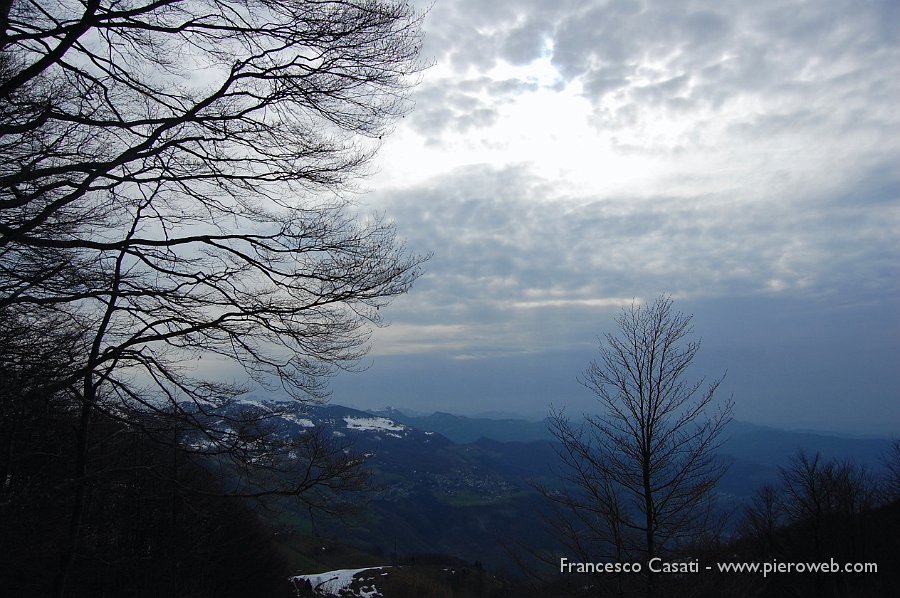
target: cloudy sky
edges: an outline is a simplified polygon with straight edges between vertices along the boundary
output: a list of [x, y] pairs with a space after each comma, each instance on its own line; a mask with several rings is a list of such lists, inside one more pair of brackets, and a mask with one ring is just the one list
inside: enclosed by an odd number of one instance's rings
[[375, 333], [367, 371], [335, 379], [333, 402], [366, 407], [398, 406], [421, 411], [546, 413], [549, 403], [576, 413], [592, 409], [595, 401], [575, 379], [595, 354], [598, 335], [612, 329], [612, 317], [620, 306], [670, 293], [680, 310], [694, 314], [694, 328], [704, 344], [694, 374], [712, 376], [727, 370], [723, 393], [733, 394], [739, 419], [790, 427], [900, 434], [900, 67], [900, 4], [896, 0], [712, 1], [436, 0], [425, 18], [424, 57], [432, 63], [414, 93], [415, 107], [385, 143], [359, 205], [386, 213], [413, 250], [434, 252], [424, 277], [387, 311], [391, 326]]

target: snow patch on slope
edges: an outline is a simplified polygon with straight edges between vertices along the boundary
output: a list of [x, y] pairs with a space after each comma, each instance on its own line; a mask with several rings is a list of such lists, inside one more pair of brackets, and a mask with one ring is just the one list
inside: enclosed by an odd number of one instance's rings
[[345, 416], [344, 419], [348, 429], [371, 431], [376, 431], [397, 432], [406, 431], [407, 427], [394, 421], [384, 417], [375, 417], [367, 418], [361, 417]]
[[[326, 595], [343, 595], [342, 592], [348, 591], [356, 575], [362, 572], [384, 569], [382, 567], [371, 567], [373, 568], [350, 569], [337, 570], [316, 574], [295, 576], [291, 579], [296, 582], [309, 581], [313, 589], [317, 594]], [[359, 593], [360, 598], [374, 598], [382, 596], [375, 586], [360, 588]]]
[[314, 427], [315, 425], [311, 419], [302, 417], [296, 414], [291, 413], [287, 413], [280, 416], [284, 419], [305, 428]]

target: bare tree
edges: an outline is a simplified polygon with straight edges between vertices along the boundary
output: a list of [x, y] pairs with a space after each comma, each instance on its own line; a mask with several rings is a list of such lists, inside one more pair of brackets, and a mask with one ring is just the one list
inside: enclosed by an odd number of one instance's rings
[[884, 485], [883, 491], [888, 502], [900, 500], [900, 439], [896, 438], [891, 443], [890, 447], [884, 457], [885, 468]]
[[388, 2], [235, 1], [89, 2], [82, 4], [11, 3], [2, 48], [0, 167], [0, 303], [71, 307], [84, 321], [89, 356], [83, 370], [96, 372], [112, 387], [124, 392], [112, 372], [138, 368], [169, 393], [201, 395], [209, 389], [163, 381], [167, 352], [146, 347], [167, 345], [178, 363], [189, 353], [210, 352], [240, 361], [259, 382], [275, 381], [299, 395], [317, 395], [321, 376], [331, 365], [354, 361], [365, 347], [365, 324], [378, 321], [377, 307], [408, 289], [422, 258], [406, 254], [390, 225], [377, 218], [359, 223], [344, 202], [315, 197], [314, 191], [342, 188], [373, 154], [357, 140], [379, 136], [404, 109], [403, 92], [416, 68], [417, 20], [405, 5]]
[[0, 309], [0, 522], [5, 510], [34, 500], [35, 471], [52, 468], [63, 443], [58, 434], [66, 432], [66, 426], [59, 424], [55, 415], [71, 407], [74, 396], [69, 389], [60, 390], [57, 385], [59, 380], [67, 375], [77, 361], [80, 345], [78, 335], [71, 335], [63, 321], [51, 313], [38, 313], [9, 307]]
[[[550, 505], [550, 510], [545, 516], [545, 525], [568, 551], [583, 562], [593, 562], [604, 559], [613, 562], [623, 562], [631, 555], [626, 553], [626, 535], [634, 533], [623, 525], [626, 520], [621, 496], [612, 478], [597, 476], [601, 466], [596, 460], [601, 457], [595, 446], [595, 439], [585, 427], [573, 425], [562, 411], [552, 411], [548, 420], [548, 426], [551, 433], [559, 442], [555, 450], [563, 466], [557, 473], [560, 484], [552, 486], [537, 483], [536, 488]], [[622, 573], [616, 575], [617, 593], [623, 593]], [[598, 580], [601, 585], [605, 580]]]
[[[282, 390], [302, 402], [326, 397], [325, 379], [337, 368], [352, 367], [366, 352], [370, 327], [381, 323], [379, 309], [412, 285], [426, 256], [410, 254], [382, 216], [359, 217], [345, 197], [397, 117], [409, 110], [406, 91], [419, 70], [420, 18], [403, 2], [363, 0], [76, 0], [72, 2], [13, 0], [0, 3], [0, 307], [30, 314], [51, 314], [80, 348], [52, 391], [72, 392], [79, 407], [74, 478], [82, 487], [89, 476], [90, 420], [98, 413], [192, 452], [231, 459], [245, 470], [281, 469], [288, 447], [277, 457], [270, 435], [252, 424], [274, 414], [257, 412], [238, 425], [216, 414], [253, 385]], [[64, 593], [66, 569], [76, 546], [84, 491], [75, 497], [69, 543], [56, 593]], [[262, 488], [246, 482], [239, 494], [297, 493], [301, 488], [276, 475], [279, 486]], [[231, 364], [227, 378], [214, 368], [205, 376], [198, 364]]]
[[754, 543], [759, 552], [758, 556], [764, 558], [771, 558], [776, 546], [776, 539], [778, 528], [785, 523], [784, 507], [781, 495], [776, 487], [770, 484], [765, 484], [756, 491], [748, 504], [744, 506], [742, 519], [740, 523], [739, 531], [742, 537]]
[[866, 515], [879, 501], [877, 480], [864, 466], [848, 461], [825, 460], [818, 452], [813, 455], [799, 449], [786, 467], [781, 468], [781, 474], [785, 509], [790, 521], [811, 527], [813, 544], [813, 558], [819, 558], [824, 555], [823, 548], [834, 543], [837, 536], [853, 557], [865, 541], [866, 529], [862, 521]]
[[[566, 479], [581, 491], [577, 500], [567, 499], [576, 511], [592, 512], [619, 559], [623, 556], [647, 561], [695, 538], [710, 523], [712, 491], [725, 469], [714, 453], [722, 441], [722, 431], [729, 420], [732, 406], [730, 399], [710, 414], [721, 377], [704, 387], [704, 379], [688, 383], [686, 373], [700, 346], [698, 341], [688, 341], [691, 317], [673, 311], [671, 298], [661, 297], [648, 304], [633, 304], [617, 316], [618, 335], [605, 334], [598, 359], [592, 362], [579, 381], [596, 394], [603, 410], [600, 415], [586, 415], [583, 426], [576, 426], [560, 414], [554, 415], [551, 429], [562, 444], [561, 458], [569, 474]], [[652, 596], [656, 586], [653, 573], [648, 570], [646, 593]]]

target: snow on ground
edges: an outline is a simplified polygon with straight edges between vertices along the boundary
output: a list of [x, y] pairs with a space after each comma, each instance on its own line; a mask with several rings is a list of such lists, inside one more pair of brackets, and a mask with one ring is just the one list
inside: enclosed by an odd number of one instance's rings
[[289, 413], [281, 416], [285, 419], [299, 425], [300, 426], [306, 428], [315, 426], [314, 422], [310, 419], [301, 417], [296, 414]]
[[396, 432], [403, 431], [407, 429], [404, 425], [395, 422], [385, 417], [375, 417], [367, 418], [347, 416], [342, 419], [346, 422], [347, 428], [357, 430], [370, 430]]
[[[366, 571], [377, 570], [383, 569], [383, 567], [371, 567], [373, 568], [350, 569], [337, 570], [316, 574], [294, 576], [293, 580], [309, 580], [312, 587], [317, 593], [325, 595], [340, 595], [342, 591], [349, 589], [355, 576], [359, 573]], [[362, 598], [374, 598], [381, 595], [373, 586], [360, 588], [359, 595]]]

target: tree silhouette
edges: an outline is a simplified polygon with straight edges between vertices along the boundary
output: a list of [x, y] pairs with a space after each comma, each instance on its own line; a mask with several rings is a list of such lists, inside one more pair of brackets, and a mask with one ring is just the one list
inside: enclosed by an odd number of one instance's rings
[[[711, 493], [725, 469], [714, 453], [721, 443], [724, 426], [730, 421], [731, 400], [709, 414], [721, 377], [704, 388], [704, 379], [688, 383], [686, 373], [701, 345], [696, 341], [688, 341], [691, 317], [672, 311], [672, 299], [663, 296], [648, 304], [633, 304], [617, 316], [618, 335], [607, 333], [600, 348], [600, 357], [592, 362], [579, 381], [596, 394], [603, 411], [599, 416], [586, 415], [584, 426], [575, 425], [559, 411], [551, 415], [551, 430], [561, 444], [559, 453], [564, 466], [564, 478], [573, 490], [545, 494], [572, 512], [590, 534], [609, 547], [608, 558], [646, 562], [692, 540], [711, 525]], [[654, 594], [655, 578], [646, 566], [647, 580], [646, 595]]]
[[900, 439], [894, 438], [888, 451], [884, 458], [886, 470], [884, 489], [887, 501], [895, 501], [900, 500]]
[[[419, 17], [405, 4], [393, 1], [145, 0], [50, 3], [13, 0], [0, 4], [0, 307], [19, 321], [49, 322], [69, 340], [67, 366], [42, 393], [62, 393], [76, 401], [78, 412], [72, 478], [77, 484], [67, 545], [58, 576], [57, 595], [64, 594], [66, 575], [76, 550], [90, 469], [91, 419], [102, 414], [164, 444], [231, 463], [241, 472], [282, 471], [296, 449], [276, 443], [264, 422], [275, 414], [252, 410], [237, 419], [223, 416], [230, 403], [254, 385], [283, 391], [302, 402], [325, 398], [327, 375], [352, 365], [365, 354], [370, 327], [381, 323], [379, 308], [411, 287], [426, 256], [410, 254], [383, 217], [357, 215], [346, 197], [394, 120], [410, 108], [405, 93], [418, 71]], [[248, 474], [234, 491], [246, 495], [295, 494], [305, 486], [287, 483], [285, 476], [268, 476], [275, 486], [250, 483]], [[40, 343], [42, 330], [30, 325], [31, 344]]]

